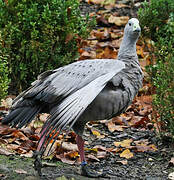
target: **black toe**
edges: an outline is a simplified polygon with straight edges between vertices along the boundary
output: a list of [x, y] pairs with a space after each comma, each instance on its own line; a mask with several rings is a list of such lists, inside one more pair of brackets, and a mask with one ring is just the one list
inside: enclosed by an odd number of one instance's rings
[[83, 176], [91, 177], [95, 178], [100, 177], [105, 177], [106, 176], [106, 172], [105, 174], [102, 169], [97, 171], [93, 169], [91, 169], [89, 165], [85, 165], [81, 166], [81, 172]]
[[39, 152], [37, 151], [36, 151], [33, 156], [35, 158], [34, 165], [34, 169], [38, 172], [39, 176], [42, 176], [41, 168], [42, 168], [41, 156]]

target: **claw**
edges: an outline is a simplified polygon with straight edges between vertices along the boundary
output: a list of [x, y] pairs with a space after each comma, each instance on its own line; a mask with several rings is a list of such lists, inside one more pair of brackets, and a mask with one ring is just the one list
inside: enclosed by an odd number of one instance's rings
[[33, 155], [33, 158], [35, 158], [34, 165], [34, 169], [38, 172], [39, 176], [42, 176], [41, 168], [43, 167], [42, 164], [41, 160], [41, 156], [40, 152], [36, 151], [35, 151]]
[[96, 171], [92, 169], [91, 169], [89, 165], [85, 164], [86, 165], [81, 165], [81, 172], [83, 176], [92, 177], [93, 178], [102, 177], [106, 177], [106, 173], [102, 171], [104, 170], [102, 168], [100, 171]]

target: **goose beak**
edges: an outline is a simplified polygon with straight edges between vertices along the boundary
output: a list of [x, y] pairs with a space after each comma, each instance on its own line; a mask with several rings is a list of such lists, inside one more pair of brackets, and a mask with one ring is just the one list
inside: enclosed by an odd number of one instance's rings
[[134, 24], [133, 27], [133, 32], [141, 32], [141, 29], [138, 23], [136, 24]]

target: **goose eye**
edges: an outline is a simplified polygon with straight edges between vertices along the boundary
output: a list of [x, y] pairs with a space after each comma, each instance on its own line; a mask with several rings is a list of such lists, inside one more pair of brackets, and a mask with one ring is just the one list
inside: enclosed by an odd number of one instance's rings
[[129, 23], [129, 26], [131, 26], [131, 23]]

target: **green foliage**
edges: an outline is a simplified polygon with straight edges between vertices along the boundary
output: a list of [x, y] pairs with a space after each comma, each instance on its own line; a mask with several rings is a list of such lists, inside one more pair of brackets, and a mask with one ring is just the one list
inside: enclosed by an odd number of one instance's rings
[[1, 103], [1, 99], [4, 98], [4, 97], [7, 93], [8, 86], [10, 81], [8, 77], [9, 70], [7, 64], [7, 57], [3, 56], [0, 52], [0, 101]]
[[152, 83], [154, 87], [155, 91], [153, 102], [154, 108], [154, 112], [156, 112], [156, 116], [162, 125], [162, 127], [170, 132], [174, 137], [174, 0], [161, 0], [157, 1], [155, 0], [151, 0], [151, 3], [145, 2], [144, 6], [139, 12], [139, 18], [142, 25], [143, 33], [144, 37], [151, 38], [154, 43], [154, 47], [151, 51], [152, 58], [155, 57], [156, 63], [149, 66], [147, 69], [152, 78]]
[[142, 28], [142, 35], [148, 37], [153, 40], [156, 41], [157, 41], [159, 36], [162, 35], [166, 35], [161, 32], [166, 30], [164, 30], [167, 20], [169, 19], [169, 15], [173, 12], [174, 12], [174, 4], [173, 0], [151, 0], [150, 3], [146, 1], [143, 3], [143, 7], [139, 9], [138, 13]]
[[78, 55], [77, 50], [78, 38], [87, 36], [89, 32], [88, 28], [93, 24], [89, 22], [89, 17], [83, 17], [80, 15], [79, 4], [78, 0], [25, 0], [18, 1], [16, 0], [8, 0], [8, 4], [1, 0], [0, 3], [0, 29], [2, 41], [0, 45], [4, 54], [8, 54], [8, 63], [12, 70], [10, 75], [12, 80], [13, 86], [19, 90], [21, 90], [29, 86], [32, 81], [36, 78], [38, 74], [49, 69], [53, 69], [67, 64], [75, 60]]

